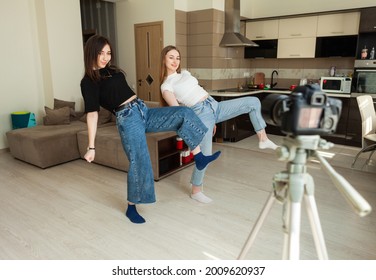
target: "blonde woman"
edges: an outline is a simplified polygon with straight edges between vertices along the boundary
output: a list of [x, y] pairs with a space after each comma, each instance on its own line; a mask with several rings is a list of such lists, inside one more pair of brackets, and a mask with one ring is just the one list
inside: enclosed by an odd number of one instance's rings
[[[200, 145], [203, 152], [211, 154], [212, 148], [212, 133], [216, 123], [222, 122], [240, 115], [248, 113], [253, 126], [259, 140], [259, 149], [276, 149], [278, 146], [269, 140], [265, 131], [266, 124], [261, 114], [261, 105], [259, 99], [255, 97], [247, 97], [218, 102], [211, 97], [198, 83], [198, 80], [187, 71], [181, 71], [180, 65], [181, 59], [179, 50], [174, 46], [171, 45], [164, 48], [161, 53], [161, 77], [160, 77], [162, 97], [169, 106], [185, 106], [191, 108], [209, 129]], [[208, 203], [213, 200], [203, 194], [202, 189], [205, 172], [206, 168], [202, 170], [195, 168], [191, 178], [192, 189], [191, 198], [203, 203]]]

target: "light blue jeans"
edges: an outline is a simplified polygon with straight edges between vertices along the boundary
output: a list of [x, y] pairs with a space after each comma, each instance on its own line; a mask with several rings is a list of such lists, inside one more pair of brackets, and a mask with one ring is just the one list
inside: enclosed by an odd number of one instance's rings
[[143, 203], [152, 203], [156, 201], [155, 194], [153, 173], [145, 132], [176, 131], [192, 151], [201, 141], [208, 130], [205, 126], [190, 108], [175, 106], [177, 107], [148, 108], [142, 100], [138, 99], [137, 101], [129, 105], [123, 110], [116, 112], [117, 127], [119, 132], [124, 150], [129, 161], [129, 168], [127, 178], [127, 191], [128, 201], [136, 204]]
[[[215, 124], [231, 119], [242, 114], [248, 113], [251, 122], [255, 131], [257, 132], [265, 128], [266, 124], [261, 114], [261, 104], [258, 98], [254, 97], [246, 97], [217, 102], [213, 97], [209, 96], [206, 100], [191, 107], [192, 109], [208, 129], [208, 130], [200, 144], [201, 150], [203, 154], [212, 154], [212, 145], [213, 129]], [[191, 184], [198, 186], [202, 186], [206, 168], [200, 171], [195, 167], [191, 179]]]

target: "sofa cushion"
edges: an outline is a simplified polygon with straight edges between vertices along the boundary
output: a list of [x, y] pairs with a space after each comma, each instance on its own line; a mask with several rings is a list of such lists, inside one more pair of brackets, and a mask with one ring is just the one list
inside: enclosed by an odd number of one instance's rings
[[[109, 111], [101, 107], [98, 116], [98, 125], [106, 124], [112, 120], [112, 113]], [[79, 120], [86, 123], [86, 114], [84, 114]]]
[[70, 114], [72, 118], [76, 117], [75, 106], [75, 102], [69, 101], [60, 100], [55, 98], [54, 101], [54, 109], [59, 109], [65, 107], [69, 107], [70, 109]]
[[46, 115], [43, 119], [44, 125], [58, 125], [69, 124], [70, 122], [70, 108], [68, 107], [64, 107], [57, 109], [51, 109], [46, 106], [45, 107], [45, 111]]

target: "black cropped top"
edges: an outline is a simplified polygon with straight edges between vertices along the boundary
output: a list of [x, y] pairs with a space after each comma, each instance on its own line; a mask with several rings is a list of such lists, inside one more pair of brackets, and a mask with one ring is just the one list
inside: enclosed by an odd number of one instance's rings
[[129, 86], [126, 80], [123, 72], [112, 69], [105, 67], [107, 68], [100, 69], [99, 72], [101, 77], [101, 81], [92, 81], [86, 74], [81, 81], [81, 92], [84, 100], [85, 108], [85, 113], [90, 112], [99, 111], [101, 106], [106, 109], [112, 112], [115, 109], [125, 101], [131, 97], [135, 95], [135, 94]]

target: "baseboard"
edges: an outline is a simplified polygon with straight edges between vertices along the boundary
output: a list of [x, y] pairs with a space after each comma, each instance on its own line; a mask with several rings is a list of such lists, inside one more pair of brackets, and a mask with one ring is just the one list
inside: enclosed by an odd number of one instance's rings
[[9, 152], [10, 151], [9, 148], [3, 148], [5, 149], [0, 149], [0, 154]]

